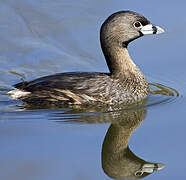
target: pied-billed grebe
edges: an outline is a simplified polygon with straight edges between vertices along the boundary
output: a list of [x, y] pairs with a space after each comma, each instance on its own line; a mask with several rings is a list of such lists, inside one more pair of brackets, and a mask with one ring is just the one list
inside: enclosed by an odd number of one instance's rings
[[148, 95], [148, 84], [146, 79], [139, 69], [131, 59], [128, 53], [127, 47], [130, 42], [146, 34], [158, 34], [164, 32], [164, 30], [157, 26], [152, 25], [145, 17], [137, 13], [130, 11], [121, 11], [113, 14], [107, 18], [101, 27], [100, 34], [101, 47], [108, 65], [110, 73], [84, 72], [78, 72], [62, 73], [39, 78], [28, 82], [22, 82], [13, 86], [16, 88], [9, 92], [9, 93], [13, 99], [19, 99], [27, 103], [38, 105], [42, 104], [46, 105], [85, 104], [101, 103], [106, 104], [126, 104], [126, 105], [141, 101]]

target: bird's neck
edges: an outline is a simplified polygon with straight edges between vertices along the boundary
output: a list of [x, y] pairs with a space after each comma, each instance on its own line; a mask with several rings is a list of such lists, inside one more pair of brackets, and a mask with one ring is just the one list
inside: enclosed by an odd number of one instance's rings
[[128, 48], [115, 46], [109, 47], [110, 46], [104, 47], [102, 45], [102, 49], [110, 71], [112, 79], [118, 79], [126, 86], [130, 88], [127, 90], [134, 92], [134, 89], [136, 93], [144, 91], [144, 94], [147, 94], [148, 90], [148, 83], [145, 77], [138, 67], [135, 64], [130, 57], [130, 56], [127, 49]]
[[131, 75], [131, 74], [136, 75], [140, 75], [138, 74], [139, 72], [142, 74], [138, 67], [135, 65], [130, 56], [128, 52], [127, 48], [119, 47], [115, 46], [117, 47], [107, 48], [103, 49], [103, 52], [105, 56], [110, 72], [113, 77], [118, 77], [122, 76], [123, 77], [127, 77]]

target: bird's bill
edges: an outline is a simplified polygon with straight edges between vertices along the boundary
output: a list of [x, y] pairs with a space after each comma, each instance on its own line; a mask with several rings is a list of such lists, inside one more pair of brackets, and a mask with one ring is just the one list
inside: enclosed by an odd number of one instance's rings
[[144, 35], [156, 34], [160, 34], [165, 32], [161, 27], [150, 24], [143, 26], [140, 31], [142, 31], [140, 32]]

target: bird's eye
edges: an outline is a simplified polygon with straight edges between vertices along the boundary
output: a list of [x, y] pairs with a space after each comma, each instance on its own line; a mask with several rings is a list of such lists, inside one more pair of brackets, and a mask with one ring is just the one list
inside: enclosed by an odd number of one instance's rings
[[143, 175], [143, 172], [141, 171], [137, 171], [135, 174], [135, 176], [139, 176], [138, 177]]
[[142, 26], [141, 22], [138, 21], [133, 24], [135, 28], [138, 28]]

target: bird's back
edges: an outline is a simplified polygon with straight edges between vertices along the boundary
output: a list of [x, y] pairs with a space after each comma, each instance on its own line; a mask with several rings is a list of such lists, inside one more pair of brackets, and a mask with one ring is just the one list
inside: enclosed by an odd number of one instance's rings
[[[20, 99], [25, 102], [29, 103], [40, 104], [62, 104], [60, 105], [69, 104], [81, 104], [97, 102], [107, 103], [110, 99], [111, 87], [113, 86], [113, 82], [108, 74], [104, 73], [99, 73], [77, 72], [71, 73], [62, 73], [44, 77], [31, 81], [27, 82], [23, 82], [19, 83], [14, 86], [16, 88], [12, 93], [12, 98], [16, 99]], [[17, 92], [23, 92], [21, 97], [20, 93], [16, 98], [15, 94], [15, 90], [17, 94]]]
[[9, 92], [9, 93], [13, 99], [19, 99], [27, 103], [30, 103], [34, 105], [44, 105], [48, 106], [55, 105], [60, 106], [72, 104], [80, 105], [85, 104], [92, 104], [97, 103], [106, 104], [110, 104], [110, 105], [118, 103], [131, 104], [135, 102], [143, 99], [147, 94], [141, 94], [141, 97], [135, 95], [136, 91], [132, 92], [128, 88], [130, 86], [127, 81], [123, 82], [119, 79], [112, 78], [109, 73], [75, 72], [71, 73], [62, 73], [44, 77], [31, 81], [22, 82], [15, 85], [15, 89]]

